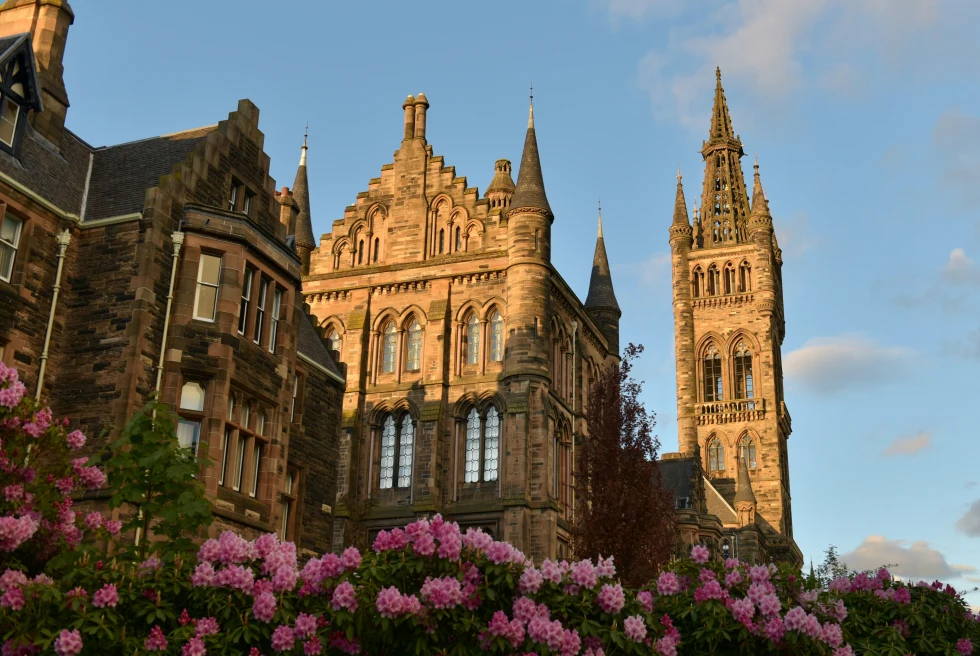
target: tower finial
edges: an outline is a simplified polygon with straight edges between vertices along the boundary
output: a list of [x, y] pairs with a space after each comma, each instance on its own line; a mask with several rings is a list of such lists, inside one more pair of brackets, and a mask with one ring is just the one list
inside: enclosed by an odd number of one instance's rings
[[601, 208], [601, 198], [599, 198], [598, 203], [598, 238], [601, 239], [603, 238], [603, 230]]
[[301, 150], [301, 155], [300, 159], [299, 166], [305, 167], [307, 162], [307, 152], [308, 148], [307, 144], [308, 136], [308, 121], [306, 127], [304, 134], [304, 138], [303, 143]]
[[678, 163], [677, 173], [677, 177], [678, 183], [680, 183], [682, 178], [680, 164]]
[[307, 121], [304, 136], [303, 148], [307, 148], [308, 131], [308, 127], [309, 125]]
[[759, 167], [759, 163], [758, 156], [757, 152], [754, 152], [754, 167], [757, 171]]
[[534, 126], [533, 101], [533, 84], [531, 84], [530, 89], [530, 98], [529, 109], [528, 128], [533, 130]]
[[720, 70], [720, 66], [716, 66], [716, 80], [720, 85], [721, 75]]

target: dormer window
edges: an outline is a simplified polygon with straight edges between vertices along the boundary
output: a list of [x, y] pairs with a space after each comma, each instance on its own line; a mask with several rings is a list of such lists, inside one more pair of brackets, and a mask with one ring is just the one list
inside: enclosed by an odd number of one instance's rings
[[25, 125], [24, 117], [29, 109], [42, 110], [34, 64], [34, 57], [29, 34], [24, 34], [14, 38], [13, 43], [4, 46], [4, 51], [0, 57], [0, 149], [15, 153]]

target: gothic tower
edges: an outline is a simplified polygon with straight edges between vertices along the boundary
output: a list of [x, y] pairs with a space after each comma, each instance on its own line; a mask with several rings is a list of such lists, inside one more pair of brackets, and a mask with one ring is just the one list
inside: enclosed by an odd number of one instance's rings
[[781, 253], [775, 241], [772, 220], [756, 165], [750, 206], [740, 162], [744, 152], [740, 138], [734, 133], [718, 71], [709, 138], [701, 147], [705, 166], [700, 214], [696, 208], [690, 223], [680, 175], [670, 233], [678, 402], [679, 449], [683, 455], [699, 455], [708, 481], [745, 522], [750, 517], [766, 537], [770, 557], [795, 561], [798, 551], [793, 540], [790, 487], [786, 443], [791, 431], [790, 417], [783, 399], [781, 351], [785, 330], [781, 283]]

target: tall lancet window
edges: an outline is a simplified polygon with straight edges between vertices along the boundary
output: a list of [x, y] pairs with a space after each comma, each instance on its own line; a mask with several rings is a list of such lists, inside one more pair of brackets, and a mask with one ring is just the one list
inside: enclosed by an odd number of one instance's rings
[[383, 342], [382, 351], [382, 373], [393, 373], [395, 369], [397, 346], [397, 329], [392, 321], [386, 328], [382, 337]]
[[714, 437], [709, 444], [708, 450], [709, 470], [712, 471], [723, 471], [725, 468], [725, 452], [724, 447], [717, 437]]
[[703, 361], [703, 365], [704, 385], [703, 390], [704, 402], [714, 402], [723, 400], [723, 386], [721, 368], [721, 356], [713, 344], [706, 349]]
[[499, 362], [503, 360], [503, 350], [504, 334], [503, 318], [499, 312], [495, 311], [491, 319], [490, 326], [490, 360], [493, 362]]
[[741, 340], [736, 347], [734, 357], [735, 391], [736, 397], [740, 399], [754, 399], [753, 371], [752, 366], [752, 357], [751, 352]]
[[406, 364], [406, 369], [413, 372], [420, 371], [422, 343], [422, 337], [423, 333], [422, 328], [417, 319], [413, 319], [409, 328], [408, 335], [408, 350]]
[[480, 323], [475, 313], [471, 313], [468, 319], [466, 327], [466, 363], [469, 365], [474, 365], [479, 363], [480, 342]]

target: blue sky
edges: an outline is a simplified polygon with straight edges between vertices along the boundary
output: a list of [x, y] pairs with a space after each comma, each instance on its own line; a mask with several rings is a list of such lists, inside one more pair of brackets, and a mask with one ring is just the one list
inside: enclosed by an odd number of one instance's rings
[[106, 0], [76, 3], [64, 70], [71, 103], [67, 125], [94, 145], [112, 144], [214, 123], [226, 117], [245, 96], [257, 104], [277, 186], [292, 185], [305, 123], [310, 122], [310, 179], [315, 233], [325, 232], [399, 146], [403, 97], [423, 91], [430, 100], [427, 135], [436, 152], [483, 191], [492, 177], [495, 158], [519, 161], [531, 81], [544, 175], [555, 218], [553, 258], [580, 298], [586, 294], [594, 242], [597, 197], [601, 195], [607, 247], [623, 315], [622, 338], [647, 347], [640, 369], [647, 405], [656, 411], [664, 451], [676, 449], [673, 346], [667, 240], [678, 164], [684, 172], [688, 202], [699, 195], [703, 167], [698, 152], [707, 132], [716, 64], [721, 67], [734, 126], [749, 153], [757, 152], [784, 259], [786, 396], [795, 427], [789, 445], [796, 539], [805, 555], [818, 559], [828, 544], [837, 545], [855, 568], [895, 562], [907, 578], [943, 579], [962, 589], [980, 584], [980, 431], [972, 414], [980, 363], [980, 217], [977, 179], [980, 160], [976, 26], [980, 5], [940, 0], [602, 0], [472, 3], [171, 1], [165, 4]]

